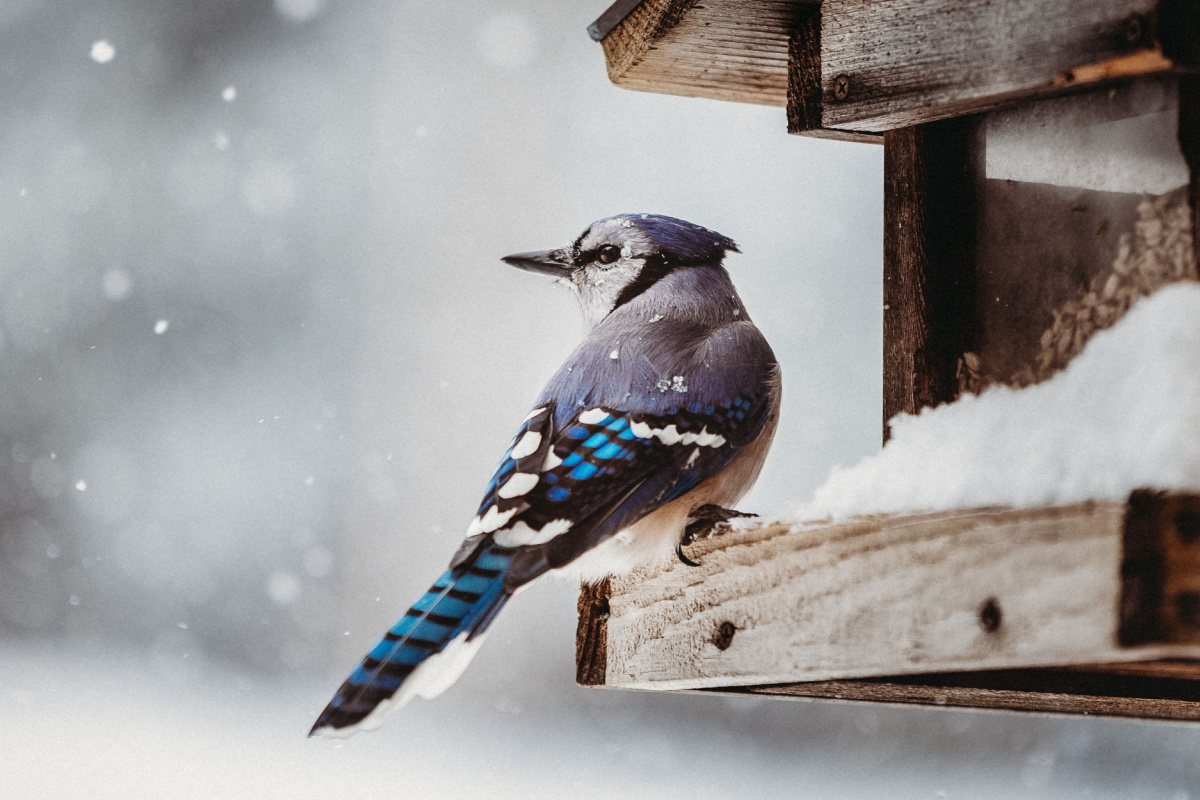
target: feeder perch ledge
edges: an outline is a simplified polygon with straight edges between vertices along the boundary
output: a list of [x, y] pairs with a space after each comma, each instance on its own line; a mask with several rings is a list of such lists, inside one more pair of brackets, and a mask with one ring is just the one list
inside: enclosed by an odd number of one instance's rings
[[1200, 496], [1138, 491], [1125, 503], [1090, 503], [1022, 510], [984, 509], [922, 515], [876, 517], [797, 529], [777, 524], [731, 531], [691, 545], [686, 552], [700, 567], [677, 564], [608, 581], [581, 591], [577, 642], [578, 680], [583, 685], [646, 690], [695, 690], [1200, 720]]

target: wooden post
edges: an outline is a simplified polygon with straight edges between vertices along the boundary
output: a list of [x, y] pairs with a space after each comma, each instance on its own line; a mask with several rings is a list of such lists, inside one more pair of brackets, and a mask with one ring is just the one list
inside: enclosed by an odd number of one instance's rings
[[1176, 64], [1189, 70], [1188, 74], [1181, 75], [1179, 82], [1179, 112], [1178, 133], [1180, 148], [1190, 170], [1189, 197], [1192, 213], [1193, 254], [1197, 268], [1200, 273], [1200, 73], [1200, 9], [1200, 5], [1193, 0], [1160, 0], [1158, 16], [1158, 34], [1165, 56]]
[[801, 10], [797, 15], [796, 29], [789, 40], [789, 69], [787, 95], [788, 132], [794, 135], [821, 129], [821, 83], [820, 42], [821, 18], [819, 5], [812, 5]]
[[1181, 78], [1179, 82], [1179, 122], [1178, 135], [1181, 151], [1188, 165], [1190, 176], [1188, 197], [1192, 212], [1192, 229], [1193, 255], [1198, 272], [1200, 272], [1200, 77], [1192, 74]]
[[888, 421], [898, 413], [915, 413], [922, 408], [954, 400], [958, 394], [957, 370], [959, 357], [972, 348], [975, 321], [974, 238], [974, 175], [971, 156], [973, 120], [965, 118], [935, 122], [885, 133], [884, 178], [884, 441], [889, 437]]

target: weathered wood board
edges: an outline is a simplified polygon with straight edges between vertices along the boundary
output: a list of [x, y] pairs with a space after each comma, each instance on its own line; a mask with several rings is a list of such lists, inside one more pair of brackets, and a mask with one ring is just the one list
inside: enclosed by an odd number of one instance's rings
[[1140, 75], [1185, 72], [1196, 67], [1196, 47], [1188, 35], [1200, 25], [1200, 12], [1184, 0], [1012, 0], [1003, 4], [980, 0], [644, 0], [637, 4], [621, 0], [592, 25], [593, 35], [602, 37], [609, 77], [616, 85], [635, 90], [789, 107], [789, 131], [818, 137], [878, 142], [883, 131], [974, 113]]
[[1200, 722], [1200, 671], [1193, 668], [1187, 678], [1114, 674], [1102, 668], [1092, 671], [1072, 669], [1027, 669], [924, 675], [852, 681], [829, 681], [758, 687], [722, 691], [795, 698], [844, 700], [1146, 718]]
[[[867, 519], [795, 530], [776, 524], [731, 532], [694, 544], [688, 552], [700, 567], [678, 564], [613, 580], [580, 595], [579, 682], [610, 687], [659, 690], [732, 689], [780, 694], [1118, 713], [1121, 684], [1131, 700], [1158, 692], [1157, 700], [1200, 702], [1200, 671], [1182, 663], [1169, 667], [1140, 664], [1168, 659], [1200, 659], [1200, 497], [1140, 493], [1127, 504], [1105, 502], [1026, 510], [991, 509]], [[1069, 700], [1064, 677], [1048, 681], [1041, 692], [1027, 674], [1023, 684], [1008, 669], [1078, 667], [1106, 678], [1083, 678], [1071, 671], [1080, 693], [1107, 701]], [[1200, 705], [1185, 711], [1174, 707], [1147, 716], [1200, 717]], [[1100, 673], [1124, 664], [1140, 675]], [[982, 671], [1004, 670], [1004, 680]], [[997, 693], [983, 703], [982, 691]]]
[[796, 0], [760, 0], [750, 3], [737, 0], [644, 0], [602, 39], [610, 79], [618, 86], [635, 90], [781, 106], [786, 104], [788, 72], [788, 41], [798, 16], [807, 3]]
[[882, 131], [993, 109], [1020, 100], [1068, 91], [1089, 83], [1170, 70], [1175, 64], [1161, 53], [1154, 22], [1159, 3], [1153, 0], [963, 0], [824, 0], [821, 9], [822, 127]]
[[[632, 90], [789, 107], [789, 52], [799, 43], [806, 45], [815, 86], [819, 84], [819, 51], [813, 47], [819, 36], [818, 0], [705, 0], [644, 0], [640, 4], [616, 3], [592, 26], [593, 35], [601, 35], [609, 77], [615, 85]], [[804, 128], [810, 135], [855, 141], [880, 142], [880, 137], [855, 131], [821, 130], [818, 119], [806, 121]], [[819, 114], [819, 103], [812, 108]]]

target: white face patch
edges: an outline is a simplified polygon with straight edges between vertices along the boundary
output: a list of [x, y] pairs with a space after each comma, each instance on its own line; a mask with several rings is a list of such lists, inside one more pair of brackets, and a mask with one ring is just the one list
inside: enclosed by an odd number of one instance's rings
[[579, 423], [595, 425], [599, 424], [609, 417], [609, 414], [601, 408], [592, 408], [581, 413], [578, 417]]
[[572, 523], [565, 519], [557, 519], [546, 523], [541, 529], [534, 529], [523, 521], [519, 521], [509, 528], [496, 532], [494, 539], [495, 543], [502, 547], [513, 547], [537, 545], [545, 543], [570, 530]]
[[663, 444], [672, 445], [681, 443], [685, 445], [695, 444], [716, 448], [725, 444], [726, 440], [723, 436], [707, 432], [706, 426], [700, 433], [689, 433], [680, 434], [674, 424], [669, 425], [664, 428], [652, 428], [646, 422], [635, 422], [630, 424], [630, 429], [634, 435], [641, 439], [658, 438]]
[[512, 449], [509, 456], [514, 459], [520, 459], [532, 454], [536, 451], [541, 442], [541, 434], [536, 431], [527, 431], [519, 441]]
[[502, 498], [508, 499], [526, 494], [536, 486], [539, 480], [539, 474], [523, 473], [516, 473], [498, 490], [497, 495]]
[[593, 261], [576, 270], [571, 277], [572, 286], [576, 289], [585, 320], [592, 328], [612, 311], [621, 292], [640, 275], [647, 257], [654, 251], [654, 242], [630, 220], [613, 218], [594, 224], [579, 243], [579, 252], [591, 254], [607, 244], [619, 248], [620, 258], [609, 265]]
[[491, 506], [482, 517], [476, 517], [468, 527], [466, 535], [471, 536], [482, 533], [489, 533], [506, 524], [516, 511], [515, 507], [503, 512], [499, 512], [496, 506]]

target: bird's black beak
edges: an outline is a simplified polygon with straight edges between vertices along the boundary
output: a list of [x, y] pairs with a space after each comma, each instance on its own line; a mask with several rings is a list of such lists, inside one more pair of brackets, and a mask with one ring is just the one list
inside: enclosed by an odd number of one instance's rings
[[564, 249], [539, 251], [519, 253], [503, 257], [504, 262], [524, 270], [562, 278], [568, 277], [573, 271], [568, 251]]

